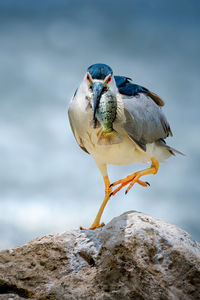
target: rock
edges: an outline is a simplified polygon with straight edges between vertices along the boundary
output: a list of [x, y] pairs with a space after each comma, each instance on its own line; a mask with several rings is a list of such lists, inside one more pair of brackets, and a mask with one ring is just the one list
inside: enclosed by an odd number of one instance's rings
[[[4, 294], [0, 295], [0, 300], [27, 300], [27, 298], [22, 297], [18, 295], [14, 294], [10, 293], [12, 294]], [[29, 297], [28, 299], [30, 299]], [[32, 298], [31, 300], [33, 300]]]
[[74, 230], [51, 234], [34, 240], [20, 247], [0, 252], [0, 299], [50, 299], [54, 300], [77, 299], [118, 300], [122, 299], [149, 300], [157, 300], [174, 299], [189, 300], [200, 299], [200, 245], [187, 233], [175, 226], [168, 224], [161, 220], [132, 211], [123, 214], [113, 220], [104, 227], [93, 231], [89, 230]]

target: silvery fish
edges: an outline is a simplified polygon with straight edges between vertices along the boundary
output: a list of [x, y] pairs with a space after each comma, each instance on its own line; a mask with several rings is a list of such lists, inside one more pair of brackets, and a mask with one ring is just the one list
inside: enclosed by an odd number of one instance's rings
[[112, 93], [108, 92], [103, 94], [100, 100], [96, 113], [96, 117], [97, 119], [100, 123], [102, 127], [102, 131], [98, 141], [98, 144], [106, 145], [120, 143], [121, 139], [119, 135], [113, 128], [113, 123], [115, 120], [117, 112], [117, 99]]

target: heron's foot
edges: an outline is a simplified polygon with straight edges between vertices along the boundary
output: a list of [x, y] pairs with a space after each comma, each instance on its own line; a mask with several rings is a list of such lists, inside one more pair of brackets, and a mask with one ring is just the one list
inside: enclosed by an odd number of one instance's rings
[[93, 226], [88, 229], [84, 228], [81, 226], [80, 225], [80, 230], [94, 230], [98, 228], [100, 228], [106, 225], [102, 222], [101, 224], [94, 226]]
[[105, 225], [105, 224], [103, 221], [102, 223], [96, 226], [92, 226], [88, 229], [91, 230], [92, 230], [106, 226]]
[[111, 187], [113, 187], [117, 185], [120, 185], [109, 195], [112, 196], [113, 196], [118, 192], [125, 186], [129, 184], [128, 188], [126, 189], [125, 194], [127, 194], [131, 187], [136, 183], [137, 183], [144, 187], [150, 186], [151, 185], [147, 182], [146, 182], [139, 180], [138, 174], [136, 174], [140, 172], [137, 172], [133, 174], [128, 176], [125, 178], [117, 181], [111, 184]]
[[151, 167], [134, 173], [128, 176], [124, 179], [119, 180], [110, 185], [110, 187], [112, 187], [118, 185], [119, 185], [110, 195], [110, 196], [114, 195], [119, 191], [125, 186], [129, 184], [125, 192], [126, 195], [131, 188], [132, 188], [135, 183], [137, 183], [145, 187], [146, 187], [149, 185], [151, 185], [147, 182], [141, 181], [139, 178], [145, 175], [154, 174], [156, 174], [158, 170], [159, 166], [159, 164], [157, 160], [153, 158], [151, 160], [152, 162]]

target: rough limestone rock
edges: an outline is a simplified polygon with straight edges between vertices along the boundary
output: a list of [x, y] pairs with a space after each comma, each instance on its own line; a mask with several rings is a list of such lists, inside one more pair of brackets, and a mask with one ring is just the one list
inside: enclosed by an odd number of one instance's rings
[[92, 299], [105, 300], [114, 299], [159, 300], [172, 299], [189, 300], [200, 299], [200, 245], [187, 233], [173, 225], [168, 224], [161, 220], [132, 211], [124, 214], [114, 219], [104, 227], [93, 231], [89, 230], [74, 230], [47, 235], [36, 239], [27, 244], [17, 248], [0, 252], [0, 299], [51, 299], [55, 300], [76, 299]]

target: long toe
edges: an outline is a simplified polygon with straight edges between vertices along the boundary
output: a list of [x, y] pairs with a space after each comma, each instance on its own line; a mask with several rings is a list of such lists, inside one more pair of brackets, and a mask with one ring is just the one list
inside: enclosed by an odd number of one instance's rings
[[105, 224], [105, 223], [102, 222], [102, 223], [96, 226], [92, 227], [91, 227], [88, 229], [81, 226], [79, 227], [81, 231], [82, 230], [94, 230], [98, 228], [100, 228], [106, 225]]
[[150, 184], [148, 182], [144, 182], [144, 181], [138, 179], [137, 176], [139, 177], [137, 173], [133, 173], [135, 174], [128, 176], [124, 179], [122, 179], [118, 181], [117, 181], [110, 185], [110, 186], [114, 186], [118, 185], [120, 186], [116, 188], [110, 195], [111, 196], [113, 196], [118, 192], [125, 186], [128, 184], [129, 184], [128, 188], [126, 189], [125, 194], [127, 194], [127, 193], [135, 183], [137, 183], [142, 186], [145, 187], [149, 186]]
[[104, 227], [105, 225], [105, 223], [103, 221], [102, 223], [94, 227], [90, 227], [89, 230], [94, 230], [98, 228]]

